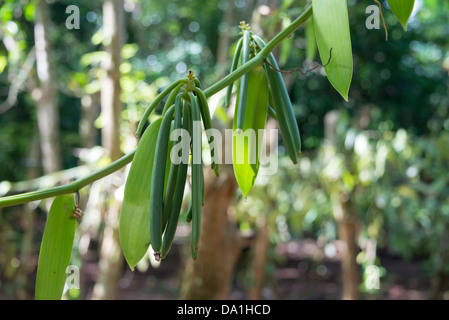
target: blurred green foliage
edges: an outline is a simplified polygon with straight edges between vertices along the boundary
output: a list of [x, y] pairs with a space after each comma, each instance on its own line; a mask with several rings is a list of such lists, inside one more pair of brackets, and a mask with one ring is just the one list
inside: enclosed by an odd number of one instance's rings
[[[433, 1], [416, 1], [420, 9], [410, 22], [408, 32], [404, 33], [388, 9], [384, 9], [390, 40], [386, 42], [382, 30], [368, 30], [362, 22], [366, 16], [364, 3], [348, 1], [349, 7], [354, 58], [354, 78], [351, 86], [349, 103], [344, 103], [318, 71], [305, 77], [301, 75], [294, 76], [291, 93], [300, 127], [305, 151], [297, 166], [293, 166], [285, 159], [280, 160], [277, 175], [259, 178], [254, 189], [247, 198], [237, 203], [243, 230], [258, 230], [257, 222], [262, 214], [268, 218], [271, 243], [276, 244], [304, 237], [318, 239], [325, 253], [338, 238], [336, 222], [333, 215], [333, 197], [337, 191], [350, 199], [361, 225], [359, 240], [361, 251], [357, 260], [364, 268], [372, 263], [382, 267], [382, 260], [367, 261], [364, 245], [368, 240], [377, 242], [378, 252], [388, 252], [405, 260], [418, 259], [423, 262], [424, 277], [435, 277], [449, 272], [447, 265], [448, 253], [447, 242], [449, 183], [447, 176], [449, 125], [449, 80], [448, 76], [449, 48], [448, 38], [449, 4]], [[292, 52], [283, 69], [293, 68], [306, 59], [306, 51], [296, 49], [305, 42], [300, 34], [293, 38]], [[325, 141], [325, 115], [332, 110], [338, 110], [339, 114], [336, 130], [336, 142], [331, 145]], [[330, 259], [335, 252], [329, 249]], [[385, 276], [385, 270], [381, 269], [381, 276]]]
[[[304, 153], [297, 167], [281, 154], [277, 175], [260, 178], [248, 197], [236, 204], [241, 231], [254, 230], [261, 215], [266, 215], [272, 244], [284, 242], [296, 237], [311, 236], [329, 243], [337, 238], [337, 229], [332, 210], [331, 190], [340, 190], [354, 201], [358, 217], [363, 224], [361, 238], [377, 240], [380, 248], [393, 251], [404, 258], [420, 258], [425, 260], [429, 276], [448, 269], [447, 228], [449, 224], [449, 182], [447, 176], [449, 133], [449, 28], [449, 5], [448, 1], [428, 0], [416, 1], [421, 9], [411, 18], [407, 34], [384, 4], [383, 10], [390, 37], [386, 43], [384, 30], [368, 30], [365, 26], [367, 1], [348, 0], [354, 60], [354, 75], [347, 104], [339, 97], [319, 68], [306, 76], [291, 74], [287, 79], [303, 141]], [[237, 37], [239, 20], [249, 20], [259, 1], [235, 0], [234, 25], [227, 25], [223, 15], [233, 2], [224, 0], [212, 1], [141, 1], [127, 0], [125, 4], [127, 37], [122, 52], [123, 62], [121, 66], [124, 109], [122, 115], [123, 136], [133, 132], [133, 127], [160, 88], [193, 69], [206, 88], [229, 66], [216, 66], [219, 38], [228, 33], [232, 43]], [[61, 109], [61, 133], [65, 168], [74, 167], [79, 160], [72, 151], [81, 145], [78, 129], [81, 112], [81, 97], [99, 92], [104, 71], [101, 67], [102, 54], [102, 2], [83, 0], [77, 2], [81, 15], [80, 30], [65, 29], [66, 9], [73, 1], [61, 0], [51, 4], [53, 56]], [[0, 181], [24, 181], [28, 166], [38, 166], [37, 160], [27, 158], [35, 128], [35, 107], [29, 84], [25, 83], [18, 92], [16, 104], [0, 114]], [[7, 100], [11, 84], [22, 67], [34, 43], [33, 36], [35, 1], [4, 0], [0, 8], [0, 103]], [[12, 281], [17, 267], [23, 228], [18, 209], [3, 209], [0, 218], [0, 278]], [[300, 66], [307, 70], [305, 33], [302, 27], [282, 44], [279, 55], [282, 69], [288, 70]], [[282, 9], [262, 18], [261, 26], [269, 39], [281, 24], [295, 18], [306, 1], [282, 1]], [[324, 117], [330, 110], [338, 110], [340, 115], [337, 130], [338, 144], [331, 146], [324, 143]], [[13, 296], [13, 288], [0, 283], [4, 295]], [[33, 68], [27, 76], [31, 82], [37, 80]], [[101, 116], [96, 122], [97, 127], [101, 126]], [[41, 221], [36, 228], [43, 230]], [[123, 148], [128, 148], [124, 139]]]

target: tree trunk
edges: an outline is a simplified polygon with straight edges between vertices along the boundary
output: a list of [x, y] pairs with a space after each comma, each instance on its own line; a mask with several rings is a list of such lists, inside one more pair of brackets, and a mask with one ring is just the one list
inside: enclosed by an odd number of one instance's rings
[[[23, 234], [20, 252], [20, 265], [16, 279], [18, 285], [17, 290], [17, 297], [22, 300], [28, 299], [30, 298], [27, 286], [29, 282], [29, 275], [36, 270], [36, 264], [33, 258], [34, 250], [34, 235], [36, 216], [36, 211], [31, 204], [24, 204], [22, 213], [21, 222], [23, 226]], [[39, 142], [36, 128], [36, 134], [33, 139], [30, 147], [28, 157], [31, 161], [27, 169], [27, 181], [39, 177], [40, 167], [37, 165], [39, 157]], [[36, 162], [32, 160], [37, 160]]]
[[52, 45], [49, 37], [50, 29], [50, 17], [48, 5], [45, 0], [40, 0], [36, 7], [36, 13], [34, 30], [36, 54], [37, 75], [39, 80], [39, 88], [34, 90], [33, 96], [37, 104], [37, 119], [40, 137], [40, 141], [42, 157], [42, 165], [45, 174], [61, 170], [62, 164], [59, 134], [59, 112], [57, 102], [57, 96], [56, 83], [52, 66], [53, 64], [51, 60]]
[[[103, 7], [103, 28], [105, 35], [104, 45], [109, 57], [104, 62], [103, 67], [108, 72], [102, 87], [101, 96], [101, 110], [104, 121], [104, 125], [101, 130], [102, 144], [111, 161], [114, 161], [121, 157], [122, 153], [120, 147], [120, 113], [122, 109], [122, 104], [120, 100], [120, 73], [119, 69], [121, 58], [121, 50], [123, 41], [124, 29], [124, 25], [123, 0], [105, 0]], [[103, 236], [100, 247], [99, 278], [94, 287], [92, 297], [94, 299], [115, 299], [118, 289], [119, 280], [121, 276], [124, 262], [120, 247], [118, 235], [118, 228], [121, 203], [114, 196], [117, 187], [113, 182], [113, 176], [111, 176], [111, 183], [107, 188], [110, 199], [107, 210], [105, 215]], [[117, 171], [114, 175], [120, 176], [122, 171]]]
[[446, 262], [448, 259], [449, 252], [448, 251], [448, 246], [449, 234], [444, 233], [439, 236], [439, 246], [437, 252], [434, 254], [439, 256], [438, 263], [434, 263], [436, 271], [434, 275], [432, 276], [431, 280], [430, 299], [435, 300], [442, 299], [444, 290], [446, 287], [447, 281]]
[[341, 263], [342, 269], [342, 281], [343, 287], [342, 300], [355, 300], [359, 299], [359, 287], [360, 283], [359, 270], [356, 260], [358, 250], [357, 237], [357, 230], [358, 228], [356, 219], [353, 217], [347, 217], [349, 218], [338, 222], [338, 230], [340, 239], [344, 244]]
[[227, 299], [230, 292], [234, 268], [241, 251], [240, 239], [234, 224], [229, 217], [228, 210], [234, 197], [237, 186], [232, 170], [232, 166], [226, 165], [220, 165], [220, 175], [217, 179], [210, 168], [206, 168], [204, 173], [205, 181], [205, 204], [202, 211], [202, 220], [200, 246], [198, 259], [195, 263], [189, 256], [187, 259], [187, 264], [182, 279], [180, 297], [182, 299], [199, 300], [210, 300]]
[[112, 183], [113, 179], [111, 177], [108, 193], [110, 196], [110, 201], [108, 201], [108, 207], [105, 215], [104, 228], [101, 243], [99, 257], [99, 277], [93, 288], [92, 297], [93, 300], [112, 300], [116, 298], [119, 287], [119, 282], [123, 269], [124, 261], [119, 242], [118, 229], [119, 217], [121, 205], [113, 196], [116, 187]]
[[228, 64], [230, 41], [230, 37], [231, 35], [229, 31], [234, 27], [235, 11], [235, 0], [228, 0], [228, 9], [224, 12], [224, 16], [223, 20], [227, 27], [227, 30], [219, 33], [219, 38], [217, 54], [217, 62], [216, 64], [219, 69], [220, 67], [220, 73], [225, 75], [228, 71]]
[[263, 216], [258, 219], [258, 227], [256, 239], [253, 250], [252, 262], [249, 271], [251, 272], [250, 277], [250, 283], [248, 293], [248, 298], [251, 300], [258, 300], [262, 299], [262, 291], [265, 279], [267, 258], [267, 254], [269, 243], [269, 235], [266, 216]]
[[90, 95], [83, 95], [81, 99], [81, 104], [82, 108], [80, 121], [79, 126], [79, 131], [82, 143], [81, 144], [82, 148], [91, 148], [97, 145], [98, 135], [98, 130], [96, 129], [94, 124], [99, 112], [99, 101], [100, 95], [97, 93]]
[[103, 7], [103, 23], [104, 41], [105, 49], [108, 54], [104, 61], [102, 66], [107, 73], [102, 85], [101, 96], [101, 110], [104, 125], [101, 130], [102, 144], [106, 150], [112, 162], [121, 157], [122, 153], [120, 147], [120, 114], [122, 110], [122, 104], [120, 100], [120, 95], [121, 91], [120, 84], [120, 72], [119, 67], [121, 63], [121, 49], [123, 45], [124, 29], [124, 25], [123, 0], [105, 0]]
[[[333, 190], [331, 196], [332, 198], [334, 218], [338, 224], [339, 239], [343, 245], [342, 248], [341, 268], [342, 274], [342, 299], [347, 300], [357, 300], [359, 297], [359, 286], [360, 282], [359, 275], [359, 268], [356, 261], [356, 257], [358, 252], [357, 234], [358, 228], [358, 219], [351, 203], [350, 195], [343, 193], [339, 190]], [[338, 140], [336, 128], [339, 116], [339, 112], [334, 110], [327, 113], [324, 120], [325, 124], [325, 133], [326, 143], [338, 149]]]

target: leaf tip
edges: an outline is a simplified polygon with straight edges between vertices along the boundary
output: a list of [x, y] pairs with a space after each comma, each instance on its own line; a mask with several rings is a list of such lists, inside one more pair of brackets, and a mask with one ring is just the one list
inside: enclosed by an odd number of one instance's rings
[[406, 23], [402, 23], [401, 21], [401, 24], [405, 32], [407, 32], [407, 28], [408, 24], [406, 21]]
[[349, 102], [349, 86], [347, 89], [339, 90], [337, 90], [345, 101], [348, 102]]
[[138, 264], [134, 261], [133, 261], [125, 256], [125, 259], [128, 265], [132, 272], [133, 270], [134, 272], [135, 266]]

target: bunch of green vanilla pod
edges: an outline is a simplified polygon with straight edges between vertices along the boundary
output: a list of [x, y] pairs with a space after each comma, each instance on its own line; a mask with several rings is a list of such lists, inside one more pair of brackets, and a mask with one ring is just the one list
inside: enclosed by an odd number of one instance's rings
[[[146, 110], [138, 127], [136, 133], [140, 140], [126, 181], [119, 226], [119, 235], [123, 253], [131, 269], [143, 258], [151, 244], [156, 261], [165, 258], [172, 244], [179, 219], [183, 200], [189, 162], [192, 168], [191, 197], [187, 217], [192, 226], [191, 252], [194, 260], [198, 258], [201, 222], [201, 210], [204, 203], [204, 180], [203, 175], [201, 126], [195, 125], [201, 123], [205, 130], [210, 147], [212, 161], [211, 166], [218, 177], [218, 163], [213, 145], [212, 123], [207, 101], [200, 83], [190, 71], [186, 79], [181, 79], [174, 82], [158, 95]], [[301, 152], [300, 135], [290, 100], [281, 74], [274, 56], [270, 54], [263, 65], [257, 67], [241, 77], [237, 82], [237, 99], [233, 127], [233, 162], [235, 177], [245, 197], [255, 183], [259, 167], [263, 138], [258, 133], [265, 128], [268, 113], [277, 120], [287, 152], [293, 162], [297, 164], [297, 157]], [[248, 25], [241, 22], [242, 36], [237, 45], [231, 68], [231, 72], [257, 55], [266, 45], [262, 39], [250, 31]], [[167, 96], [161, 117], [151, 123], [142, 134], [147, 120], [156, 107]], [[177, 135], [179, 143], [175, 146], [170, 136], [177, 131], [182, 133]], [[227, 93], [227, 105], [229, 106], [233, 85], [229, 85]], [[174, 154], [181, 161], [173, 161]]]
[[[281, 74], [278, 70], [278, 63], [271, 52], [264, 64], [243, 75], [237, 82], [237, 95], [233, 128], [233, 162], [236, 179], [244, 196], [250, 191], [256, 179], [259, 167], [259, 159], [262, 148], [259, 135], [245, 135], [246, 130], [251, 129], [257, 132], [265, 127], [268, 114], [277, 120], [287, 153], [293, 163], [297, 164], [297, 157], [301, 152], [301, 142], [299, 130], [289, 96]], [[250, 31], [250, 26], [241, 21], [242, 36], [237, 43], [231, 67], [232, 72], [252, 59], [267, 45], [261, 38]], [[232, 83], [227, 89], [226, 104], [229, 108], [233, 88]], [[238, 136], [243, 136], [247, 139], [256, 139], [252, 143]], [[251, 159], [251, 155], [255, 155], [255, 159]]]
[[[201, 221], [201, 212], [204, 201], [204, 190], [203, 163], [201, 157], [202, 144], [201, 127], [197, 124], [202, 124], [206, 130], [211, 127], [211, 119], [206, 98], [199, 82], [190, 71], [186, 79], [175, 81], [157, 97], [145, 112], [135, 134], [141, 137], [126, 181], [119, 225], [119, 237], [124, 256], [131, 269], [142, 259], [151, 245], [156, 261], [165, 258], [172, 244], [178, 223], [183, 201], [189, 161], [191, 165], [191, 198], [188, 215], [192, 227], [191, 252], [194, 259], [198, 257]], [[161, 117], [151, 123], [142, 134], [145, 123], [151, 113], [167, 95]], [[212, 168], [218, 176], [218, 165], [214, 161]], [[178, 139], [178, 145], [170, 138], [172, 134]]]

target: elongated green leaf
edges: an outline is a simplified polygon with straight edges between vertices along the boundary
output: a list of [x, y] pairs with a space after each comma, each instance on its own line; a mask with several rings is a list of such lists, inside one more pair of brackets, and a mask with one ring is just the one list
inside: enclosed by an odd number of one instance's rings
[[[233, 164], [235, 177], [244, 196], [248, 194], [255, 182], [258, 172], [260, 162], [259, 160], [262, 149], [262, 136], [259, 136], [259, 130], [265, 128], [268, 110], [269, 92], [267, 79], [263, 67], [261, 66], [248, 73], [248, 88], [245, 102], [236, 103], [237, 107], [244, 104], [246, 108], [242, 132], [237, 133], [237, 119], [234, 117], [233, 130]], [[243, 99], [239, 91], [236, 100]]]
[[312, 0], [313, 10], [313, 19], [315, 35], [318, 48], [322, 63], [327, 64], [331, 55], [330, 62], [325, 68], [326, 73], [329, 81], [347, 102], [348, 100], [348, 95], [353, 73], [353, 65], [352, 50], [348, 17], [347, 0]]
[[154, 161], [155, 147], [162, 118], [159, 118], [150, 124], [150, 125], [145, 131], [140, 141], [132, 163], [130, 169], [125, 186], [124, 197], [121, 210], [119, 225], [119, 235], [122, 251], [127, 262], [131, 269], [141, 260], [147, 251], [150, 244], [150, 223], [149, 210], [150, 204], [151, 182]]
[[51, 206], [48, 216], [40, 249], [37, 273], [35, 295], [36, 300], [58, 300], [62, 297], [66, 276], [65, 271], [69, 264], [73, 245], [75, 230], [76, 219], [71, 216], [75, 207], [75, 202], [74, 195], [63, 195], [55, 198]]
[[388, 3], [390, 8], [397, 18], [401, 24], [404, 30], [407, 31], [407, 24], [413, 10], [415, 0], [388, 0]]

